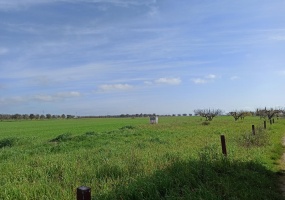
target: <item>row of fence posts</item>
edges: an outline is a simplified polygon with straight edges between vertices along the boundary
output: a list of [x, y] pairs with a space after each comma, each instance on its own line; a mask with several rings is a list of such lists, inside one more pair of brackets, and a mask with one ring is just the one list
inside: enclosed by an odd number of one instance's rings
[[[77, 188], [77, 200], [91, 200], [91, 187], [81, 186]], [[221, 135], [220, 138], [221, 138], [221, 142], [222, 152], [224, 156], [228, 156], [227, 155], [226, 140], [224, 135]], [[255, 135], [255, 127], [256, 126], [252, 125], [252, 134]], [[270, 121], [271, 126], [274, 122], [274, 119], [270, 120]], [[266, 129], [266, 121], [264, 121], [264, 129]]]
[[[226, 142], [225, 137], [226, 136], [222, 135], [219, 137], [221, 138], [221, 142], [222, 152], [224, 156], [227, 156]], [[252, 125], [252, 133], [254, 136], [256, 132], [255, 131], [255, 125]], [[270, 119], [270, 123], [271, 125], [275, 123], [274, 120], [275, 119]], [[264, 121], [264, 129], [268, 128], [266, 126], [266, 121]]]

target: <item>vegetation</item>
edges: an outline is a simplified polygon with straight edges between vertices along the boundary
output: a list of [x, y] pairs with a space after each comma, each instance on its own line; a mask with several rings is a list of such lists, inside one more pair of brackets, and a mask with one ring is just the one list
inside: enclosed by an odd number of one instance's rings
[[243, 119], [247, 116], [252, 116], [253, 113], [252, 113], [248, 111], [241, 110], [239, 111], [233, 111], [229, 112], [229, 115], [233, 116], [236, 122], [238, 119]]
[[[284, 136], [285, 119], [280, 119], [263, 131], [262, 127], [263, 121], [256, 117], [248, 117], [242, 121], [233, 121], [230, 116], [221, 116], [205, 126], [201, 122], [200, 117], [179, 117], [160, 117], [159, 124], [153, 125], [149, 124], [149, 118], [113, 118], [55, 120], [30, 120], [0, 121], [0, 185], [1, 189], [0, 198], [4, 200], [13, 199], [47, 199], [70, 200], [76, 198], [76, 188], [82, 185], [91, 187], [93, 200], [108, 199], [282, 199], [277, 183], [278, 174], [281, 170], [278, 163], [283, 150], [280, 139]], [[220, 142], [220, 134], [226, 135], [228, 157], [222, 156]], [[251, 133], [251, 127], [253, 123], [257, 127], [255, 137]]]
[[274, 108], [267, 109], [265, 106], [265, 109], [257, 109], [256, 112], [256, 116], [260, 116], [260, 118], [262, 118], [266, 119], [266, 118], [270, 120], [274, 118], [272, 117], [277, 117], [283, 114], [284, 114], [284, 109], [272, 109]]
[[195, 115], [198, 116], [205, 117], [206, 121], [212, 121], [214, 117], [215, 117], [222, 114], [223, 113], [221, 109], [198, 109], [194, 110]]

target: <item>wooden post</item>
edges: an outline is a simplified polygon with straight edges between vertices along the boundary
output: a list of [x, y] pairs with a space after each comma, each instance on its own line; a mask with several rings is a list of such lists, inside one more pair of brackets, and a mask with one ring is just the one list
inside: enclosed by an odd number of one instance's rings
[[256, 126], [252, 125], [252, 134], [255, 135], [255, 127]]
[[264, 121], [264, 129], [266, 129], [266, 121]]
[[225, 137], [224, 135], [221, 135], [221, 141], [222, 149], [222, 153], [225, 155], [223, 156], [227, 156], [226, 144]]
[[274, 121], [274, 117], [272, 120], [273, 124], [276, 123]]
[[272, 119], [270, 119], [270, 123], [272, 126]]
[[78, 187], [77, 190], [77, 200], [91, 200], [91, 188], [84, 186], [80, 186], [82, 187]]

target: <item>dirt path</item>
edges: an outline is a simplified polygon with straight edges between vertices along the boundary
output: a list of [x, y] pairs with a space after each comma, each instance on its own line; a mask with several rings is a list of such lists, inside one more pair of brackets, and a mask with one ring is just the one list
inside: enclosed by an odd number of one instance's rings
[[[280, 179], [279, 177], [280, 184], [279, 182], [280, 186], [280, 190], [281, 190], [284, 197], [285, 197], [285, 154], [284, 152], [280, 161], [280, 165], [282, 170], [282, 173], [280, 173]], [[285, 137], [283, 137], [282, 141], [282, 145], [285, 146]]]

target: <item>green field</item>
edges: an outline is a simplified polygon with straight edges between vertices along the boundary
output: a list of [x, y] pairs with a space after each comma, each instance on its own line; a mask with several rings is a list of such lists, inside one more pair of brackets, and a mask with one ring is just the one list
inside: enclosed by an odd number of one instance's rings
[[[285, 133], [285, 119], [275, 119], [275, 123], [271, 125], [268, 122], [266, 131], [263, 130], [263, 121], [257, 117], [247, 117], [242, 121], [235, 122], [232, 117], [221, 116], [216, 118], [208, 125], [203, 125], [204, 120], [199, 117], [159, 117], [159, 124], [151, 125], [148, 118], [88, 119], [52, 120], [0, 121], [0, 200], [69, 200], [76, 199], [76, 187], [83, 185], [92, 187], [92, 199], [216, 199], [282, 199], [277, 184], [278, 172], [281, 171], [279, 161], [283, 151], [281, 140]], [[226, 137], [228, 156], [223, 156], [221, 152], [220, 137], [222, 133]], [[251, 130], [252, 123], [256, 128], [256, 135], [252, 137]]]

